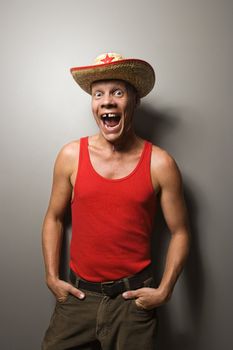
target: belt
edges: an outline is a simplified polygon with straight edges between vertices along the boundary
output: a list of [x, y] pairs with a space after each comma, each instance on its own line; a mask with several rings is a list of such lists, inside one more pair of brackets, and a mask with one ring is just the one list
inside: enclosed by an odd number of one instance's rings
[[149, 266], [140, 272], [132, 276], [113, 281], [101, 282], [90, 282], [82, 279], [78, 276], [70, 269], [70, 282], [78, 288], [98, 293], [103, 294], [110, 297], [114, 297], [128, 290], [133, 290], [144, 287], [144, 283], [147, 279], [152, 277], [151, 267]]

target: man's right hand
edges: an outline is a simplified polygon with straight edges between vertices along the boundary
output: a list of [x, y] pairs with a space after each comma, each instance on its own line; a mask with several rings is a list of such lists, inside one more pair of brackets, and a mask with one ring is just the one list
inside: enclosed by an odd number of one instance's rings
[[67, 298], [69, 294], [71, 294], [80, 299], [84, 299], [85, 298], [85, 294], [81, 291], [69, 283], [64, 281], [57, 278], [51, 278], [53, 279], [48, 279], [47, 283], [48, 287], [52, 292], [55, 296], [58, 302], [64, 302]]

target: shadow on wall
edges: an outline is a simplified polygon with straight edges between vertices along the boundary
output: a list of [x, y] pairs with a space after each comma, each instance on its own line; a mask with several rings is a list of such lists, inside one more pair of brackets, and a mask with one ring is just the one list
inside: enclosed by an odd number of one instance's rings
[[[203, 270], [201, 258], [199, 251], [198, 230], [196, 225], [198, 212], [195, 200], [195, 195], [192, 191], [192, 187], [187, 184], [184, 177], [184, 192], [189, 214], [192, 239], [191, 251], [183, 273], [184, 287], [185, 288], [182, 292], [188, 302], [188, 307], [186, 302], [184, 306], [188, 311], [189, 319], [183, 321], [192, 327], [183, 330], [178, 333], [171, 324], [175, 322], [176, 315], [172, 314], [168, 304], [159, 308], [158, 312], [159, 316], [159, 326], [157, 342], [154, 349], [167, 350], [195, 350], [199, 347], [197, 343], [199, 328], [201, 321], [201, 314], [204, 292], [204, 285]], [[157, 110], [141, 107], [135, 115], [135, 128], [138, 135], [160, 146], [165, 143], [166, 138], [174, 129], [178, 127], [178, 121], [176, 117], [169, 112], [162, 112]], [[154, 232], [152, 242], [153, 251], [152, 252], [155, 277], [158, 282], [161, 278], [164, 263], [164, 259], [169, 239], [169, 234], [159, 205], [155, 220]], [[68, 275], [69, 249], [71, 226], [71, 212], [68, 208], [65, 218], [65, 229], [60, 270], [61, 278], [68, 280]], [[143, 115], [143, 118], [139, 116]]]
[[[169, 304], [159, 308], [158, 312], [159, 318], [159, 326], [157, 342], [154, 349], [167, 350], [196, 350], [198, 347], [197, 341], [202, 314], [201, 313], [203, 303], [204, 291], [204, 285], [203, 268], [199, 249], [197, 221], [198, 211], [195, 199], [195, 194], [192, 189], [183, 177], [184, 187], [184, 193], [189, 215], [192, 240], [191, 245], [191, 250], [183, 273], [184, 289], [182, 292], [188, 302], [185, 302], [184, 307], [188, 308], [187, 313], [189, 318], [182, 323], [192, 326], [187, 329], [182, 330], [178, 333], [172, 326], [175, 322], [176, 317], [169, 308]], [[174, 129], [179, 127], [178, 118], [169, 112], [164, 112], [142, 107], [137, 113], [135, 119], [135, 128], [138, 135], [146, 139], [159, 146], [166, 143], [166, 137], [171, 134]], [[165, 256], [169, 240], [169, 233], [162, 214], [161, 209], [159, 205], [156, 216], [152, 241], [152, 255], [156, 281], [159, 283], [161, 278], [165, 261]]]

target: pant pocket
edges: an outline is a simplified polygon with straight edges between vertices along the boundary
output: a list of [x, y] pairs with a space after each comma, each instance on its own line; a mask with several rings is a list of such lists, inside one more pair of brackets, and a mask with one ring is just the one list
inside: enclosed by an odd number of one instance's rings
[[143, 287], [147, 287], [154, 288], [155, 286], [155, 282], [153, 276], [150, 277], [143, 282]]

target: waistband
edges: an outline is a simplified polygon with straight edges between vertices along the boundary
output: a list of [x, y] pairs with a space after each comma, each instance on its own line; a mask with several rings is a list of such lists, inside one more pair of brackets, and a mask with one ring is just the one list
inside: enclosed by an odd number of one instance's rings
[[148, 279], [152, 279], [152, 270], [150, 265], [138, 273], [132, 276], [113, 281], [101, 282], [90, 282], [82, 279], [78, 276], [70, 269], [70, 280], [73, 285], [78, 288], [98, 293], [111, 297], [114, 297], [128, 290], [133, 290], [141, 288], [145, 286]]

